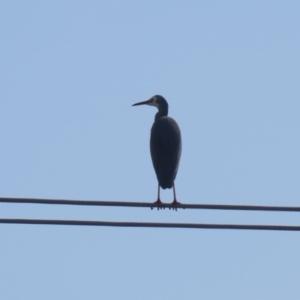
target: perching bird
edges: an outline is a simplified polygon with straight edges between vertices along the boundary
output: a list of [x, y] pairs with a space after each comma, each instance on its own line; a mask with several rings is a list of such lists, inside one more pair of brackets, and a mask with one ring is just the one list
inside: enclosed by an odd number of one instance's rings
[[154, 124], [151, 129], [150, 146], [151, 156], [158, 182], [158, 197], [155, 204], [162, 205], [160, 198], [160, 187], [164, 189], [169, 188], [173, 188], [174, 199], [172, 203], [175, 207], [179, 203], [176, 198], [175, 186], [174, 182], [177, 174], [181, 153], [182, 146], [180, 129], [176, 121], [172, 118], [168, 116], [168, 104], [164, 97], [156, 95], [146, 101], [140, 102], [133, 104], [133, 106], [141, 105], [145, 104], [157, 107], [158, 111], [155, 116]]

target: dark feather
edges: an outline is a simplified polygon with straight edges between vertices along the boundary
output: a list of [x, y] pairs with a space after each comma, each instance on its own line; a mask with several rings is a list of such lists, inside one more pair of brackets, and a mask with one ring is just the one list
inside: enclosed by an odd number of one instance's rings
[[181, 133], [178, 125], [175, 120], [167, 116], [156, 119], [153, 125], [151, 130], [150, 147], [152, 160], [153, 164], [159, 184], [164, 189], [168, 188], [172, 188], [177, 174], [181, 153]]

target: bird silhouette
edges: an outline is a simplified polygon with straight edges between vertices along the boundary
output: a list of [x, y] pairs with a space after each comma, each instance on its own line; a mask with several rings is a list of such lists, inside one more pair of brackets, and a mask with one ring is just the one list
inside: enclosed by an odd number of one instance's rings
[[179, 203], [176, 197], [175, 184], [174, 182], [178, 171], [182, 148], [181, 135], [180, 129], [176, 121], [172, 118], [168, 116], [168, 103], [165, 98], [159, 95], [155, 95], [148, 100], [133, 104], [133, 106], [142, 105], [148, 105], [157, 107], [158, 111], [155, 116], [155, 119], [151, 129], [150, 144], [150, 149], [153, 166], [158, 180], [158, 192], [157, 199], [154, 203], [160, 209], [163, 203], [160, 198], [160, 187], [164, 189], [168, 188], [169, 189], [173, 188], [173, 193], [174, 199], [172, 203], [174, 210]]

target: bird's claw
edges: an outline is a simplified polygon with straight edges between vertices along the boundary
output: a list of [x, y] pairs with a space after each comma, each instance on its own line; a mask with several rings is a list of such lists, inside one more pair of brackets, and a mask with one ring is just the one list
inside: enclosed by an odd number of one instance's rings
[[160, 209], [165, 209], [165, 207], [163, 207], [163, 204], [161, 200], [159, 199], [153, 203], [154, 205], [155, 206], [151, 207], [151, 210], [156, 207], [157, 207], [158, 211]]
[[171, 208], [176, 211], [177, 211], [177, 208], [179, 207], [176, 207], [182, 203], [178, 202], [175, 198], [174, 200], [171, 205], [173, 205], [168, 209], [172, 209]]

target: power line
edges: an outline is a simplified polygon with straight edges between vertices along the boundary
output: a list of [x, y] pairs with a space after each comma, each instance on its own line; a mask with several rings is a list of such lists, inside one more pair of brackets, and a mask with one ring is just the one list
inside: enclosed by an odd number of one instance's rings
[[93, 221], [71, 220], [57, 220], [35, 219], [0, 219], [0, 224], [20, 224], [43, 225], [61, 225], [84, 226], [94, 226], [117, 227], [124, 227], [163, 228], [171, 228], [194, 229], [220, 229], [243, 230], [256, 230], [279, 231], [300, 231], [300, 226], [292, 226], [270, 225], [251, 225], [229, 224], [205, 224], [183, 223], [160, 223], [138, 222], [122, 222], [100, 221]]
[[[164, 203], [160, 206], [157, 206], [157, 204], [146, 202], [132, 202], [110, 201], [102, 201], [80, 200], [49, 199], [31, 198], [10, 198], [0, 197], [0, 203], [8, 203], [31, 204], [37, 204], [60, 205], [66, 205], [89, 206], [96, 206], [119, 207], [131, 207], [160, 208], [167, 208], [172, 209], [175, 207], [173, 205], [168, 203]], [[266, 211], [289, 212], [300, 212], [300, 207], [290, 206], [271, 206], [249, 205], [243, 205], [209, 204], [187, 204], [182, 204], [176, 205], [176, 209], [199, 209], [222, 210], [233, 210], [256, 211]]]

